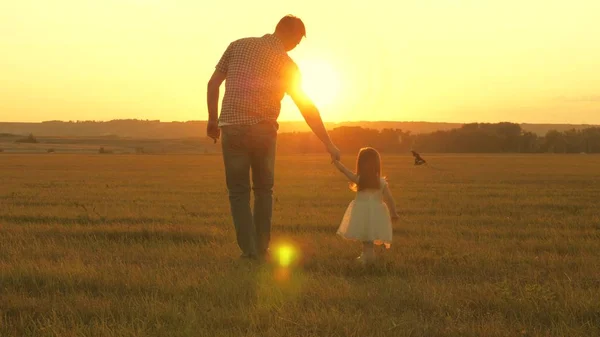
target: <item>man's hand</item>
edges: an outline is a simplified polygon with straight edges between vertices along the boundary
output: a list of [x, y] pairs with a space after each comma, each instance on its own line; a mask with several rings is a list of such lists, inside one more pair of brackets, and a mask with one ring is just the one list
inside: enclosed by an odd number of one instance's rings
[[331, 142], [329, 142], [326, 146], [327, 151], [328, 151], [331, 156], [332, 161], [339, 161], [341, 156], [341, 153], [339, 149]]
[[216, 143], [220, 136], [220, 130], [218, 126], [218, 122], [214, 120], [209, 120], [207, 126], [207, 136], [213, 139], [215, 144]]

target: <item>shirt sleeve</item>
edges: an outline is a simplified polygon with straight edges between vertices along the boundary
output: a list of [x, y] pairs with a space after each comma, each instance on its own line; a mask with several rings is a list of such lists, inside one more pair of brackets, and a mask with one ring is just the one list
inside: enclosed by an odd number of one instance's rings
[[232, 52], [233, 44], [234, 43], [231, 43], [223, 54], [216, 67], [217, 70], [225, 74], [227, 74], [229, 68], [229, 64]]

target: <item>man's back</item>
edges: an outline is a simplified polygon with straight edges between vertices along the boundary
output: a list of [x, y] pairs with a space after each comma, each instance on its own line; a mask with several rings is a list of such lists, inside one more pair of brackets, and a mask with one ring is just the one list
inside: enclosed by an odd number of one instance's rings
[[260, 37], [245, 38], [232, 42], [227, 49], [216, 67], [220, 71], [226, 74], [225, 91], [222, 109], [219, 121], [220, 125], [236, 124], [241, 125], [255, 124], [264, 121], [276, 121], [280, 112], [281, 101], [285, 93], [293, 83], [298, 69], [295, 64], [290, 58], [278, 38], [270, 34]]
[[[300, 19], [292, 15], [287, 15], [280, 20], [275, 29], [274, 34], [268, 34], [262, 37], [241, 39], [230, 44], [220, 60], [207, 85], [207, 102], [209, 119], [207, 125], [207, 135], [217, 141], [222, 134], [222, 149], [231, 213], [236, 233], [236, 238], [244, 258], [263, 258], [268, 256], [273, 205], [272, 192], [274, 182], [277, 128], [276, 121], [280, 111], [281, 100], [287, 91], [313, 131], [323, 142], [332, 159], [339, 160], [340, 155], [339, 150], [332, 142], [324, 126], [319, 112], [312, 102], [300, 88], [299, 73], [296, 66], [286, 53], [294, 49], [306, 35], [304, 24]], [[220, 88], [223, 82], [227, 84], [220, 118], [218, 114]], [[254, 207], [250, 208], [250, 197], [251, 189], [254, 193]]]

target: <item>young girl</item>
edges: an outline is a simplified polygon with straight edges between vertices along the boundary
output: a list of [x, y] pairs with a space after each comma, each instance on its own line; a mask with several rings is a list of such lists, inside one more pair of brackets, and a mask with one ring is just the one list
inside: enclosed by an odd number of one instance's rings
[[352, 182], [352, 188], [356, 193], [356, 197], [349, 205], [345, 213], [337, 234], [347, 239], [361, 241], [363, 245], [363, 251], [358, 260], [364, 263], [369, 263], [375, 260], [374, 245], [384, 245], [389, 249], [392, 239], [392, 222], [398, 219], [395, 202], [387, 183], [381, 176], [381, 170], [380, 155], [375, 149], [367, 147], [360, 150], [357, 160], [356, 169], [356, 174], [349, 170], [340, 161], [334, 161], [334, 165]]

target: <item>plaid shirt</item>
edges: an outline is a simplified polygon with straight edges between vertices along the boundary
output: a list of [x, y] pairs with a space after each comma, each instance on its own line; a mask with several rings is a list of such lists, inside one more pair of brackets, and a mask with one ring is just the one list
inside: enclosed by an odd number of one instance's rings
[[261, 37], [254, 37], [237, 40], [231, 43], [225, 51], [216, 67], [217, 70], [226, 74], [225, 91], [218, 125], [248, 125], [255, 124], [265, 121], [276, 121], [280, 113], [281, 103], [285, 93], [293, 90], [295, 85], [299, 85], [299, 74], [298, 67], [288, 55], [279, 39], [270, 33]]

